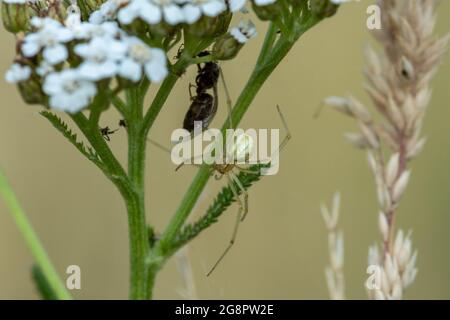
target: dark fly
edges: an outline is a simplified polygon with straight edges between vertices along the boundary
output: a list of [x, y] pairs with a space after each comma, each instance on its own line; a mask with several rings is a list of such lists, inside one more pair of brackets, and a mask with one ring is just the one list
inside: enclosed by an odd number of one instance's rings
[[110, 140], [111, 142], [110, 135], [111, 135], [118, 131], [118, 129], [114, 130], [112, 130], [107, 126], [108, 127], [100, 128], [100, 132], [104, 139], [109, 142]]

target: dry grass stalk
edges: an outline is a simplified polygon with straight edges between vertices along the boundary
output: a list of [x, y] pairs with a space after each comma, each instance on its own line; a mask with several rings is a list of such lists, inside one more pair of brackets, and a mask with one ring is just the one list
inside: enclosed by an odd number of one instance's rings
[[367, 66], [365, 73], [367, 82], [366, 89], [376, 110], [382, 117], [382, 121], [375, 121], [365, 106], [352, 97], [346, 98], [334, 97], [328, 98], [326, 102], [341, 112], [355, 119], [361, 132], [346, 135], [347, 140], [356, 147], [368, 150], [370, 167], [374, 173], [381, 212], [379, 216], [379, 228], [383, 238], [380, 254], [376, 246], [369, 249], [369, 264], [379, 266], [381, 270], [381, 285], [379, 290], [369, 291], [370, 298], [379, 299], [401, 299], [405, 288], [413, 282], [417, 272], [415, 265], [417, 253], [413, 253], [410, 234], [406, 235], [400, 230], [396, 233], [395, 224], [395, 214], [410, 179], [409, 163], [421, 152], [426, 142], [421, 132], [425, 114], [431, 98], [430, 82], [438, 69], [450, 37], [437, 38], [434, 34], [436, 19], [435, 11], [438, 0], [378, 0], [382, 15], [382, 29], [375, 32], [375, 37], [379, 44], [384, 48], [384, 52], [378, 52], [369, 47], [366, 51]]
[[337, 228], [338, 224], [340, 207], [340, 194], [336, 193], [333, 199], [331, 210], [329, 210], [325, 205], [321, 205], [321, 212], [328, 231], [328, 241], [330, 260], [330, 265], [326, 268], [325, 272], [327, 284], [331, 300], [345, 300], [345, 285], [343, 269], [344, 263], [344, 241], [342, 232]]

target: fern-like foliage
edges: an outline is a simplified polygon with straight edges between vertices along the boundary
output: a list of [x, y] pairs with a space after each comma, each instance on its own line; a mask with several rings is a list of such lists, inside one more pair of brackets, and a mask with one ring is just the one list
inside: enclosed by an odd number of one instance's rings
[[102, 161], [98, 154], [90, 147], [86, 147], [84, 143], [77, 140], [77, 134], [73, 132], [63, 120], [54, 114], [47, 111], [43, 111], [39, 113], [48, 120], [56, 129], [62, 133], [65, 138], [81, 152], [84, 156], [95, 164], [103, 170], [104, 166]]
[[[213, 224], [217, 222], [219, 218], [232, 203], [236, 201], [235, 197], [231, 188], [228, 184], [227, 186], [223, 187], [203, 217], [202, 217], [195, 223], [186, 225], [180, 232], [173, 242], [171, 247], [173, 252], [187, 243], [194, 238], [201, 232]], [[246, 190], [254, 183], [260, 180], [261, 176], [261, 169], [270, 166], [267, 164], [260, 164], [249, 167], [249, 170], [256, 173], [239, 172], [238, 179]], [[235, 188], [239, 195], [243, 192], [240, 189], [235, 183]]]
[[35, 283], [37, 289], [40, 295], [43, 300], [57, 300], [57, 296], [51, 287], [47, 279], [41, 269], [36, 265], [34, 265], [32, 269], [32, 276]]

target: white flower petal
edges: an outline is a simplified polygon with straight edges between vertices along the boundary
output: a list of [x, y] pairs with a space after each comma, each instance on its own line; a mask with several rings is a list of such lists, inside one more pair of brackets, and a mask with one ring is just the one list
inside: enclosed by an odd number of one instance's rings
[[142, 76], [142, 66], [137, 63], [131, 59], [125, 59], [121, 64], [119, 67], [118, 74], [122, 77], [133, 81], [136, 82], [140, 80]]
[[68, 57], [68, 53], [67, 49], [64, 45], [58, 44], [57, 45], [50, 47], [45, 48], [43, 54], [44, 59], [50, 64], [53, 65], [61, 62], [67, 59]]
[[157, 6], [153, 5], [149, 3], [148, 5], [143, 6], [142, 10], [140, 13], [140, 15], [144, 21], [148, 22], [150, 24], [155, 24], [160, 23], [162, 18], [162, 14], [161, 9]]
[[184, 17], [182, 9], [177, 5], [173, 4], [168, 6], [163, 7], [164, 16], [164, 20], [169, 24], [171, 25], [175, 25], [184, 21]]
[[184, 17], [185, 21], [189, 24], [192, 24], [198, 21], [200, 18], [202, 14], [201, 9], [197, 6], [195, 6], [191, 4], [186, 4], [183, 8]]
[[205, 15], [211, 17], [215, 17], [219, 15], [221, 13], [226, 10], [226, 6], [224, 2], [219, 0], [212, 0], [214, 1], [209, 1], [203, 4], [202, 7], [203, 11]]

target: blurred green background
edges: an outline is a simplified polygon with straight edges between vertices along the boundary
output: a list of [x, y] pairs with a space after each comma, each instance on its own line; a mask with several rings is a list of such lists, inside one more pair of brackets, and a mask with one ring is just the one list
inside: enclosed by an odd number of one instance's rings
[[[293, 139], [281, 155], [281, 169], [278, 175], [265, 178], [250, 189], [250, 213], [241, 227], [236, 246], [209, 279], [205, 274], [229, 241], [237, 208], [234, 204], [218, 223], [190, 244], [189, 251], [198, 298], [237, 299], [244, 298], [267, 299], [305, 299], [328, 298], [323, 269], [328, 262], [326, 232], [319, 211], [319, 203], [329, 201], [336, 189], [342, 192], [341, 226], [345, 234], [345, 269], [348, 298], [366, 298], [364, 287], [368, 245], [380, 240], [377, 228], [377, 206], [374, 185], [363, 152], [355, 150], [343, 141], [341, 133], [354, 130], [354, 123], [332, 111], [325, 111], [318, 120], [312, 117], [323, 97], [352, 93], [364, 101], [368, 101], [363, 89], [363, 47], [372, 40], [365, 26], [367, 1], [344, 5], [338, 14], [307, 33], [269, 80], [255, 101], [241, 124], [242, 128], [280, 128], [280, 123], [274, 107], [278, 104], [282, 106], [293, 133]], [[64, 275], [67, 265], [78, 264], [82, 271], [82, 289], [73, 292], [76, 298], [95, 299], [128, 298], [128, 255], [127, 220], [124, 206], [118, 193], [107, 180], [52, 128], [38, 113], [38, 108], [24, 105], [15, 89], [2, 81], [0, 85], [0, 161], [59, 272]], [[450, 58], [448, 55], [434, 82], [434, 94], [424, 129], [428, 142], [425, 151], [412, 165], [413, 173], [411, 184], [399, 210], [398, 226], [413, 230], [414, 245], [419, 251], [419, 274], [417, 280], [407, 293], [407, 298], [450, 298], [450, 232], [450, 86]], [[30, 272], [33, 260], [5, 207], [0, 200], [0, 299], [37, 299]], [[177, 206], [197, 169], [189, 166], [176, 173], [168, 155], [150, 146], [148, 161], [148, 219], [161, 230]], [[180, 81], [151, 133], [154, 139], [166, 143], [172, 130], [180, 126], [189, 103], [188, 82], [193, 80], [194, 68]], [[237, 97], [252, 68], [266, 25], [258, 24], [260, 36], [244, 48], [238, 59], [222, 64], [233, 98]], [[180, 298], [178, 291], [183, 285], [173, 258], [157, 278], [156, 299]], [[0, 36], [0, 70], [5, 71], [12, 60], [14, 52], [14, 38], [1, 29]], [[197, 218], [204, 212], [223, 182], [210, 181], [191, 218]], [[450, 30], [450, 1], [443, 1], [439, 9], [438, 33], [444, 34]], [[121, 132], [112, 137], [111, 146], [121, 159], [125, 158], [125, 134]], [[115, 128], [120, 116], [111, 112], [101, 123]], [[223, 106], [213, 125], [219, 126], [226, 115]]]

